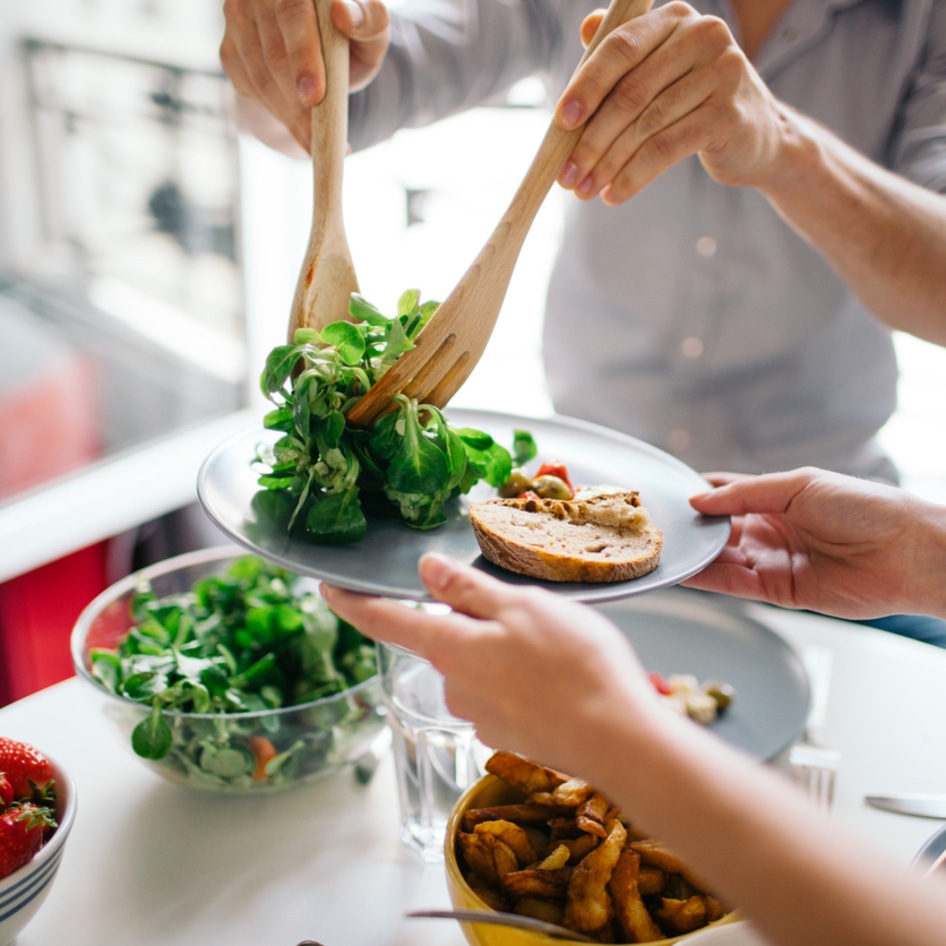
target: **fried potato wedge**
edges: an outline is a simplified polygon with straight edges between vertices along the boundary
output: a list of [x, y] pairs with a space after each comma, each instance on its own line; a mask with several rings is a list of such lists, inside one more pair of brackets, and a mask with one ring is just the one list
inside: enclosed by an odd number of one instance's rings
[[509, 803], [466, 811], [457, 834], [457, 859], [471, 887], [490, 908], [520, 913], [553, 922], [590, 936], [598, 943], [645, 943], [691, 932], [726, 916], [732, 909], [716, 897], [677, 855], [612, 806], [607, 798], [583, 781], [502, 751], [495, 754], [486, 767], [515, 791], [504, 790], [489, 797]]
[[574, 810], [572, 812], [551, 818], [548, 822], [548, 827], [550, 831], [550, 840], [557, 843], [559, 840], [576, 839], [580, 837], [584, 834], [577, 824]]
[[506, 893], [516, 900], [527, 897], [553, 901], [564, 901], [572, 873], [572, 868], [550, 869], [531, 868], [506, 874], [503, 882]]
[[564, 910], [561, 904], [529, 897], [525, 897], [516, 903], [514, 910], [515, 913], [558, 925], [561, 925], [562, 918]]
[[654, 915], [664, 929], [672, 935], [677, 935], [691, 932], [706, 925], [706, 905], [702, 896], [695, 895], [684, 900], [662, 898], [660, 906], [656, 909]]
[[629, 846], [640, 855], [642, 863], [657, 867], [669, 874], [678, 874], [695, 888], [699, 890], [708, 890], [707, 886], [700, 879], [679, 857], [654, 838], [637, 841], [632, 841]]
[[567, 776], [554, 770], [544, 767], [513, 753], [501, 751], [497, 751], [488, 760], [485, 767], [487, 771], [519, 789], [527, 796], [537, 793], [551, 793], [555, 788], [568, 780]]
[[613, 913], [613, 907], [608, 891], [611, 874], [619, 858], [626, 839], [626, 829], [618, 819], [612, 819], [607, 826], [607, 837], [594, 849], [582, 859], [574, 869], [568, 886], [563, 923], [567, 928], [586, 933], [595, 933], [607, 924]]
[[606, 826], [611, 806], [607, 799], [601, 794], [593, 793], [581, 805], [576, 816], [576, 823], [581, 831], [603, 838], [607, 837], [608, 832]]
[[547, 825], [551, 819], [566, 813], [567, 809], [552, 811], [548, 806], [536, 803], [523, 803], [473, 809], [470, 809], [463, 814], [462, 825], [464, 831], [472, 831], [476, 824], [484, 821], [505, 820], [522, 825]]
[[706, 922], [711, 923], [721, 919], [732, 911], [724, 902], [709, 894], [704, 894], [703, 898], [706, 909]]
[[630, 848], [624, 847], [614, 868], [608, 885], [615, 911], [615, 915], [626, 942], [633, 943], [653, 942], [665, 938], [663, 932], [651, 916], [644, 903], [639, 888], [640, 856]]
[[560, 840], [554, 843], [561, 847], [566, 847], [570, 853], [569, 863], [575, 865], [585, 856], [600, 843], [600, 839], [595, 835], [583, 833], [578, 837], [573, 839], [568, 838]]
[[531, 796], [531, 801], [557, 808], [574, 809], [586, 802], [594, 793], [594, 788], [582, 779], [571, 778], [557, 786], [551, 792], [534, 792]]
[[565, 844], [561, 842], [547, 853], [541, 861], [535, 865], [535, 869], [550, 870], [557, 870], [567, 865], [572, 857], [572, 850]]
[[652, 865], [641, 863], [638, 876], [638, 887], [642, 897], [651, 896], [655, 896], [663, 893], [667, 884], [667, 875], [664, 871], [657, 867]]
[[514, 851], [506, 843], [496, 836], [487, 832], [479, 833], [459, 833], [458, 840], [464, 859], [471, 870], [485, 880], [502, 890], [505, 875], [519, 870], [518, 860]]
[[539, 858], [526, 831], [520, 826], [508, 820], [483, 821], [474, 827], [474, 834], [489, 834], [502, 841], [515, 853], [517, 860], [517, 867], [524, 867], [533, 863]]

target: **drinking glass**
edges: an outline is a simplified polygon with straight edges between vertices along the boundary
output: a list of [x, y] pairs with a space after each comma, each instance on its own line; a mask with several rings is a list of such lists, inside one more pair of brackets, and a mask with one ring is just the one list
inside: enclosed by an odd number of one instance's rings
[[442, 859], [446, 825], [452, 809], [464, 790], [483, 774], [483, 765], [487, 752], [477, 738], [472, 724], [451, 714], [446, 706], [442, 676], [429, 662], [402, 648], [378, 643], [378, 658], [388, 722], [391, 728], [402, 828], [402, 840], [430, 862]]

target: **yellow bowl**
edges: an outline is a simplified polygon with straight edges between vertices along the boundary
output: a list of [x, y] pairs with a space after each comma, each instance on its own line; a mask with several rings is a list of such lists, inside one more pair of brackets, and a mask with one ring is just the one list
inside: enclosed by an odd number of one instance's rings
[[[457, 856], [457, 838], [464, 813], [470, 809], [522, 802], [523, 795], [501, 779], [488, 774], [472, 785], [459, 799], [448, 822], [445, 837], [445, 866], [447, 886], [451, 902], [455, 909], [492, 910], [490, 906], [478, 896], [466, 881]], [[460, 925], [469, 946], [570, 946], [581, 946], [579, 941], [551, 937], [539, 932], [490, 924], [463, 921]], [[671, 946], [706, 930], [740, 920], [739, 916], [734, 911], [713, 923], [687, 934], [652, 942], [649, 946]]]

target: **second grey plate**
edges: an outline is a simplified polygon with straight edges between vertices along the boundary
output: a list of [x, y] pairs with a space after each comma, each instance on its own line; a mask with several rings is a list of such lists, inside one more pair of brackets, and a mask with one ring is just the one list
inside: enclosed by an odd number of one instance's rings
[[808, 679], [804, 666], [793, 648], [774, 630], [744, 614], [738, 602], [728, 598], [688, 589], [676, 588], [638, 598], [604, 604], [597, 607], [621, 628], [635, 649], [646, 670], [664, 675], [675, 673], [694, 674], [700, 681], [717, 680], [731, 684], [737, 692], [732, 706], [710, 726], [719, 737], [760, 760], [771, 760], [793, 743], [803, 730], [807, 716], [810, 696]]

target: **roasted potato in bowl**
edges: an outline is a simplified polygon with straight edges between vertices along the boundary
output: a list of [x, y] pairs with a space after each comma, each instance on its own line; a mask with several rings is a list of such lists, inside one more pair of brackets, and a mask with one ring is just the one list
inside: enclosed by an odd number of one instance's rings
[[[645, 837], [589, 785], [509, 753], [496, 752], [487, 765], [488, 773], [461, 796], [449, 820], [445, 840], [445, 868], [449, 895], [455, 909], [499, 910], [524, 914], [577, 931], [595, 941], [613, 943], [647, 942], [669, 946], [697, 931], [737, 920], [739, 916], [707, 891], [681, 862], [654, 839]], [[535, 932], [483, 923], [460, 923], [470, 946], [558, 946], [569, 941]]]

